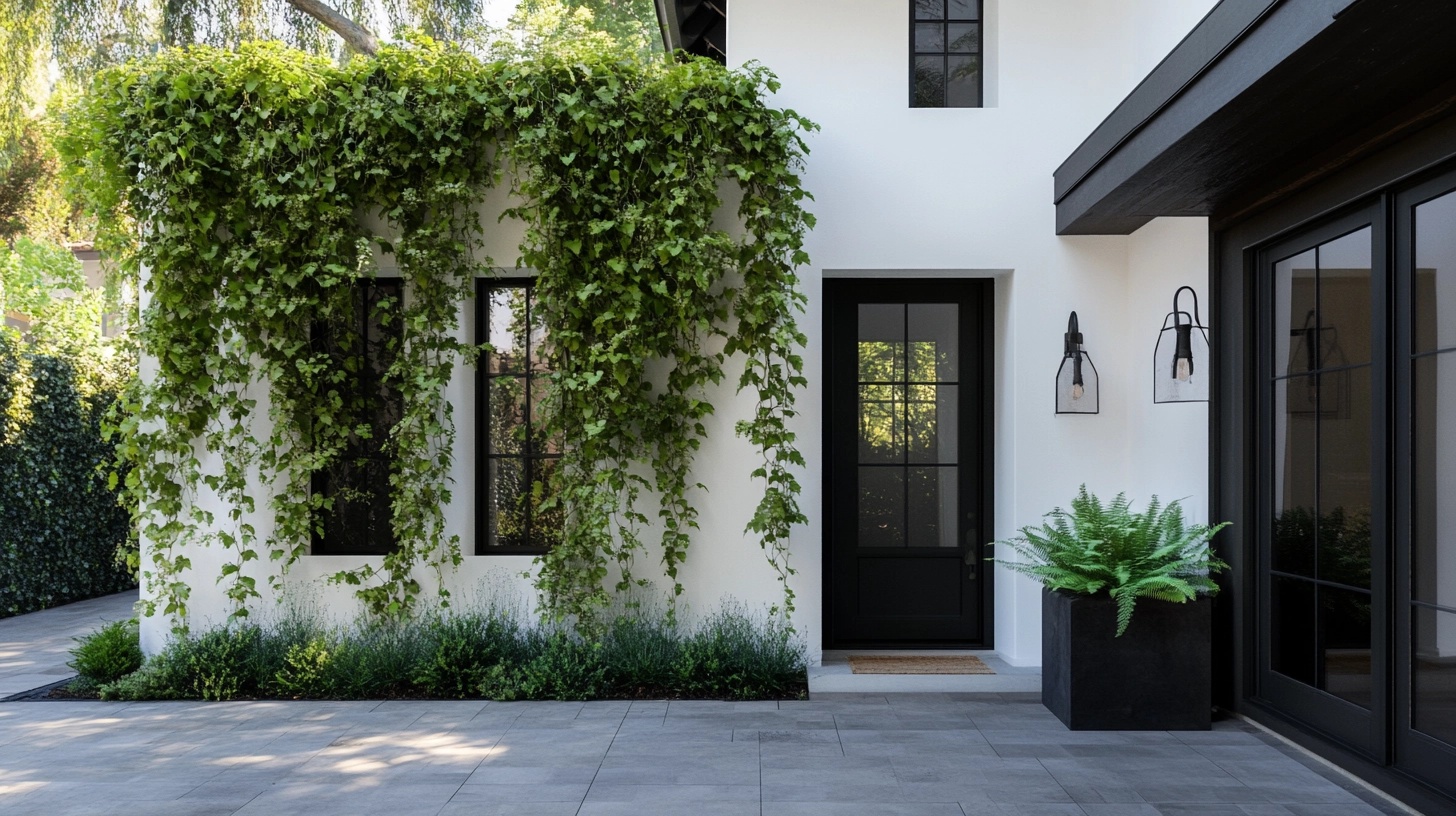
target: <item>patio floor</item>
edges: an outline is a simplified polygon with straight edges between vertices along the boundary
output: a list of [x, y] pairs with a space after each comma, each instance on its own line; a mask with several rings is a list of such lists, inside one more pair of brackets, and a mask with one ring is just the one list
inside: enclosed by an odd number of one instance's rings
[[820, 814], [855, 816], [1158, 816], [1367, 816], [1402, 812], [1281, 743], [1237, 721], [1220, 722], [1212, 732], [1069, 732], [1031, 694], [923, 693], [898, 695], [836, 695], [808, 701], [751, 703], [691, 702], [488, 703], [484, 702], [335, 702], [139, 703], [13, 702], [0, 704], [0, 813], [21, 814], [257, 814], [264, 815], [533, 814], [537, 816]]

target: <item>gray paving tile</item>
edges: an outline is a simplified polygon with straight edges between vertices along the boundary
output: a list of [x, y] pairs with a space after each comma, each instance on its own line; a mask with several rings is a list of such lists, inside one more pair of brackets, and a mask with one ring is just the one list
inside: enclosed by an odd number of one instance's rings
[[[678, 802], [651, 802], [651, 816], [758, 816], [761, 812], [759, 803], [756, 799], [752, 801], [707, 802], [700, 801]], [[643, 816], [643, 804], [634, 802], [600, 802], [588, 801], [576, 812], [577, 816]]]
[[458, 802], [451, 800], [436, 816], [576, 816], [580, 805], [576, 802], [497, 803], [489, 804], [474, 802]]
[[797, 781], [790, 783], [762, 783], [761, 788], [761, 798], [765, 805], [770, 802], [853, 803], [886, 803], [905, 802], [905, 797], [899, 784], [811, 783]]
[[653, 805], [657, 803], [709, 802], [752, 802], [757, 806], [760, 796], [758, 783], [739, 785], [670, 784], [654, 785], [606, 783], [599, 780], [592, 784], [586, 796], [585, 803], [610, 802], [629, 802], [641, 805]]
[[590, 786], [590, 782], [574, 783], [467, 784], [458, 786], [447, 799], [452, 802], [473, 802], [483, 804], [504, 803], [551, 802], [581, 802], [585, 797]]
[[955, 802], [935, 803], [850, 802], [846, 801], [825, 802], [781, 801], [765, 800], [762, 805], [762, 816], [964, 816], [965, 811]]

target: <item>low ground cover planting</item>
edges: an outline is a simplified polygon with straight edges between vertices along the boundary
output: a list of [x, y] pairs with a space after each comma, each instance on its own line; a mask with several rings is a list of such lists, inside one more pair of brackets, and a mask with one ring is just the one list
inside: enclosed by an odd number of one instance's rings
[[586, 638], [567, 629], [534, 625], [512, 610], [499, 608], [431, 615], [415, 620], [387, 620], [351, 626], [326, 626], [307, 615], [290, 615], [271, 625], [235, 625], [177, 638], [158, 654], [142, 660], [134, 622], [116, 622], [79, 641], [72, 664], [80, 676], [62, 693], [110, 700], [303, 698], [350, 699], [405, 698], [437, 699], [552, 700], [688, 698], [741, 700], [799, 698], [807, 693], [803, 642], [775, 617], [761, 618], [729, 605], [693, 625], [677, 623], [660, 614], [643, 612], [618, 615], [598, 637]]

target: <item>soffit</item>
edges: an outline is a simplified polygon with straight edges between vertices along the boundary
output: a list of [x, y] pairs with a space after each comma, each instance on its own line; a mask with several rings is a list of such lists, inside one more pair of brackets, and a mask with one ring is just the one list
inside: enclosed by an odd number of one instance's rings
[[1060, 166], [1054, 176], [1058, 234], [1127, 234], [1158, 216], [1211, 216], [1223, 219], [1261, 207], [1456, 111], [1456, 3], [1451, 0], [1223, 0]]

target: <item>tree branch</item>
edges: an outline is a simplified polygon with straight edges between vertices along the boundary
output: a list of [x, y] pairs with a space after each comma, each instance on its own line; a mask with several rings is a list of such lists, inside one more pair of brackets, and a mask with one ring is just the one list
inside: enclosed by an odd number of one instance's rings
[[365, 27], [340, 13], [334, 8], [319, 0], [286, 0], [295, 8], [315, 18], [339, 35], [351, 49], [367, 56], [375, 56], [379, 49], [379, 42], [375, 35]]

